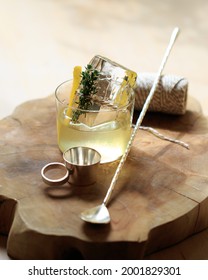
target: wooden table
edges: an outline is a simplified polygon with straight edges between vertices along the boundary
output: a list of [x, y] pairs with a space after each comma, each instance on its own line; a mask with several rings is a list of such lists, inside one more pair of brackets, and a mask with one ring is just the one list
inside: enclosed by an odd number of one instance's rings
[[82, 187], [73, 187], [67, 184], [58, 188], [50, 187], [44, 184], [40, 175], [41, 168], [47, 163], [53, 161], [62, 161], [62, 156], [57, 146], [56, 137], [54, 96], [46, 98], [30, 101], [17, 108], [12, 115], [0, 121], [1, 140], [0, 159], [0, 234], [8, 234], [7, 250], [10, 257], [20, 259], [142, 259], [161, 249], [177, 243], [198, 232], [208, 227], [208, 179], [207, 175], [208, 159], [208, 125], [207, 118], [200, 114], [197, 102], [193, 100], [189, 103], [187, 113], [183, 116], [176, 116], [147, 113], [143, 124], [156, 128], [163, 134], [188, 142], [190, 146], [190, 151], [178, 145], [159, 139], [145, 131], [139, 130], [130, 153], [121, 174], [109, 206], [112, 222], [108, 225], [93, 225], [84, 223], [78, 216], [81, 211], [96, 205], [102, 201], [118, 163], [105, 164], [100, 167], [100, 174], [98, 182], [92, 186]]

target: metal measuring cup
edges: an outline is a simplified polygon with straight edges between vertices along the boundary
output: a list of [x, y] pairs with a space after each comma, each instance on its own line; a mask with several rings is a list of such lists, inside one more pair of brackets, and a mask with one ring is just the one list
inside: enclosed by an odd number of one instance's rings
[[[46, 184], [54, 186], [58, 186], [68, 182], [71, 184], [76, 185], [83, 186], [92, 184], [96, 182], [97, 170], [101, 159], [101, 155], [95, 150], [91, 148], [87, 147], [83, 147], [79, 146], [80, 147], [75, 147], [67, 149], [63, 154], [64, 163], [56, 162], [52, 162], [44, 166], [41, 171], [41, 175], [43, 180]], [[65, 173], [63, 176], [55, 179], [47, 175], [47, 173], [51, 173], [49, 171], [57, 170], [58, 169]]]

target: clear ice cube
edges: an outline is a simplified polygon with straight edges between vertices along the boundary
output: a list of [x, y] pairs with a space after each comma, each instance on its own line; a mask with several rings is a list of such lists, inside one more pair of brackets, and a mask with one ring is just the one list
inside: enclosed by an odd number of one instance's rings
[[100, 77], [98, 81], [98, 91], [97, 96], [104, 100], [109, 102], [115, 100], [116, 97], [119, 92], [120, 88], [125, 85], [129, 85], [133, 88], [135, 85], [137, 74], [133, 71], [105, 57], [99, 55], [95, 55], [88, 64], [91, 64], [93, 68], [98, 70], [100, 73]]
[[[116, 120], [118, 112], [117, 109], [123, 106], [128, 104], [128, 90], [126, 90], [126, 87], [134, 87], [135, 85], [137, 74], [123, 66], [109, 59], [99, 55], [95, 55], [89, 63], [95, 69], [99, 71], [99, 77], [96, 82], [96, 86], [97, 90], [96, 94], [92, 96], [92, 105], [89, 109], [98, 112], [88, 112], [79, 116], [78, 122], [83, 124], [89, 127], [96, 127]], [[121, 102], [123, 95], [126, 102]]]
[[89, 63], [90, 64], [91, 64], [94, 69], [96, 69], [102, 74], [107, 77], [112, 79], [112, 82], [116, 82], [121, 84], [123, 81], [123, 80], [127, 78], [130, 79], [129, 74], [132, 73], [132, 77], [133, 81], [132, 82], [129, 80], [130, 85], [133, 87], [135, 83], [137, 74], [133, 71], [105, 57], [98, 55], [97, 55], [93, 57]]

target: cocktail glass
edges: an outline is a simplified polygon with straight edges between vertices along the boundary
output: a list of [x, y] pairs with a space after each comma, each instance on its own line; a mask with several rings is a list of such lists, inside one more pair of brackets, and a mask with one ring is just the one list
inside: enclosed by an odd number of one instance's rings
[[[55, 92], [57, 115], [58, 146], [62, 152], [70, 148], [80, 146], [92, 148], [98, 151], [101, 155], [101, 163], [111, 162], [117, 160], [123, 155], [130, 137], [134, 107], [134, 91], [130, 85], [123, 86], [108, 81], [108, 78], [105, 77], [98, 82], [98, 90], [97, 101], [95, 98], [93, 108], [89, 110], [82, 110], [77, 108], [76, 104], [70, 107], [68, 103], [72, 86], [72, 80], [67, 81], [58, 86]], [[79, 116], [77, 121], [73, 121], [73, 115], [77, 113]], [[115, 90], [117, 92], [119, 87], [119, 98], [115, 98]]]

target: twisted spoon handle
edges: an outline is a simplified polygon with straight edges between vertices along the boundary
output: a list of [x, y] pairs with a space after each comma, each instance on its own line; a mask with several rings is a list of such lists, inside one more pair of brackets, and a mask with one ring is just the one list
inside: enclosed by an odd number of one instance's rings
[[152, 87], [148, 96], [144, 104], [141, 112], [138, 118], [135, 126], [131, 135], [130, 139], [128, 143], [125, 151], [120, 161], [115, 173], [113, 177], [109, 188], [105, 197], [103, 201], [104, 204], [107, 205], [118, 178], [119, 175], [127, 157], [138, 129], [142, 122], [150, 103], [152, 99], [159, 81], [161, 75], [166, 63], [172, 48], [179, 32], [179, 28], [175, 27], [171, 35], [171, 37], [167, 48], [157, 74]]

